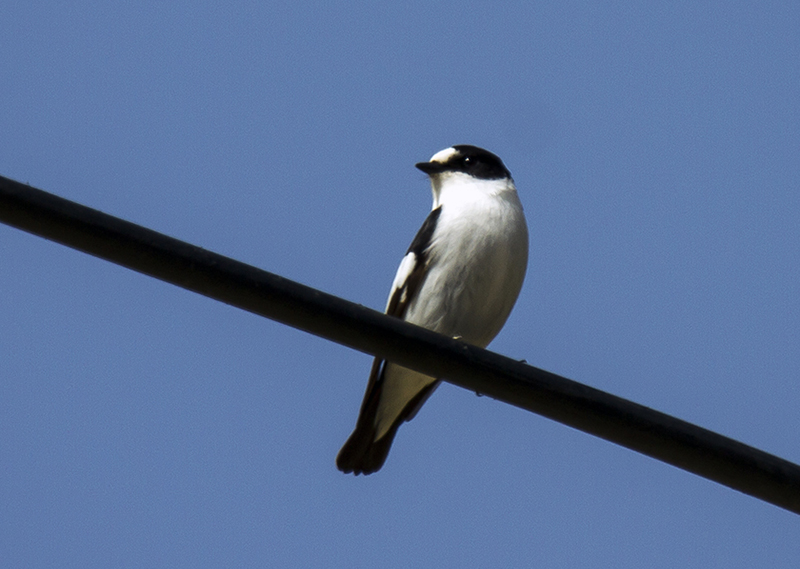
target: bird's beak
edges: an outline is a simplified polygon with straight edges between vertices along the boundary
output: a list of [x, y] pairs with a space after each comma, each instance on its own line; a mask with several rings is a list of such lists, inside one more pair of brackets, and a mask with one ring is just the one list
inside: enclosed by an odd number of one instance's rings
[[419, 169], [429, 175], [437, 174], [442, 172], [446, 169], [443, 164], [439, 162], [421, 162], [414, 165]]

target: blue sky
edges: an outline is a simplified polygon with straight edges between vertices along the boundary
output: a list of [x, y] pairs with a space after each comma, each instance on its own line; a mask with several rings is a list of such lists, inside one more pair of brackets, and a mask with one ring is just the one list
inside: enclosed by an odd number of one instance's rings
[[[800, 6], [795, 2], [580, 3], [576, 2], [374, 3], [220, 2], [30, 2], [7, 5], [0, 20], [0, 174], [380, 310], [398, 262], [430, 207], [429, 184], [413, 164], [454, 143], [477, 144], [500, 155], [516, 178], [532, 235], [528, 276], [515, 311], [491, 349], [706, 427], [800, 463], [800, 223]], [[333, 458], [354, 425], [370, 365], [369, 357], [10, 228], [0, 225], [0, 557], [8, 567], [240, 567], [244, 566], [399, 567], [796, 567], [800, 557], [800, 517], [554, 422], [445, 384], [413, 421], [402, 428], [383, 471], [365, 478], [338, 473]]]

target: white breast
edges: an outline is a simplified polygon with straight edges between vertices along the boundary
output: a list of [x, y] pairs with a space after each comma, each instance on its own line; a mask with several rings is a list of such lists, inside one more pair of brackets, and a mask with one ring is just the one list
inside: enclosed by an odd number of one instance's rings
[[407, 320], [450, 336], [459, 336], [468, 342], [484, 347], [493, 339], [503, 326], [516, 300], [522, 285], [527, 267], [528, 235], [523, 211], [512, 182], [506, 181], [480, 181], [476, 184], [441, 187], [437, 202], [442, 205], [442, 212], [432, 241], [429, 271], [416, 299], [412, 302], [406, 315]]

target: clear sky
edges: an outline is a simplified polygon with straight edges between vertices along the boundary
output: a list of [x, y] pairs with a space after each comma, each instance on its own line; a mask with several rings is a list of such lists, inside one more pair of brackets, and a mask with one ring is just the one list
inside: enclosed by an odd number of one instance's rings
[[[532, 243], [527, 280], [511, 318], [491, 349], [663, 411], [800, 463], [800, 2], [782, 2], [318, 2], [29, 2], [9, 2], [0, 20], [0, 174], [380, 310], [397, 265], [430, 206], [430, 184], [412, 165], [453, 144], [478, 144], [500, 155], [515, 177], [529, 222]], [[800, 517], [649, 458], [518, 409], [445, 384], [399, 433], [384, 470], [367, 478], [342, 475], [333, 458], [354, 425], [370, 366], [369, 357], [8, 227], [0, 226], [0, 559], [5, 567], [445, 567], [796, 568], [800, 562]]]

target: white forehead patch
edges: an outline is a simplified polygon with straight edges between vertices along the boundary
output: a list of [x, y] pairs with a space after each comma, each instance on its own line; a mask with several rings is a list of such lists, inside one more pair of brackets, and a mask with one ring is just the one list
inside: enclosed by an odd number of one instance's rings
[[443, 164], [448, 162], [453, 157], [460, 154], [459, 151], [452, 147], [450, 147], [436, 153], [430, 158], [429, 162], [435, 162]]

